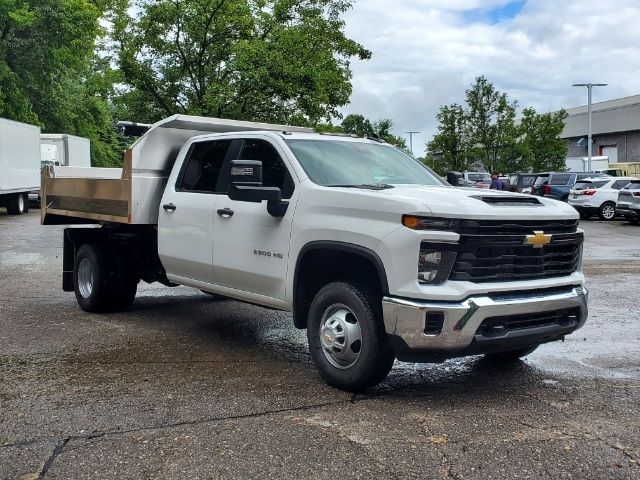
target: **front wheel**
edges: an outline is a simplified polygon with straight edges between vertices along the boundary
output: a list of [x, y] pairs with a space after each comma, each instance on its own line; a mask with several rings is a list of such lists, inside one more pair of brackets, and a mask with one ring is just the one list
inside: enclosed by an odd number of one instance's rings
[[7, 213], [13, 215], [19, 215], [24, 214], [29, 212], [28, 194], [22, 193], [18, 193], [13, 196], [10, 200], [9, 206], [7, 204]]
[[606, 202], [602, 204], [598, 211], [598, 215], [601, 220], [609, 221], [615, 219], [615, 203], [610, 202]]
[[485, 354], [485, 358], [492, 362], [501, 363], [501, 364], [514, 362], [522, 358], [527, 356], [537, 349], [539, 345], [534, 345], [536, 346], [531, 347], [513, 350]]
[[329, 385], [352, 392], [358, 392], [381, 382], [388, 374], [395, 358], [383, 326], [381, 302], [371, 290], [361, 286], [344, 282], [333, 282], [320, 289], [311, 304], [308, 316], [307, 334], [311, 356], [318, 370]]

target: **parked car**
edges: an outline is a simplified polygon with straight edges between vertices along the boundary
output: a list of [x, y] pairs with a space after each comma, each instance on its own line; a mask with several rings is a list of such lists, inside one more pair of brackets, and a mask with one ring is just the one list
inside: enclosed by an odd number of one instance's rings
[[508, 178], [509, 178], [509, 189], [514, 192], [523, 193], [523, 189], [530, 189], [536, 181], [538, 174], [534, 173], [519, 173], [515, 174], [511, 174]]
[[623, 216], [629, 221], [634, 224], [640, 224], [640, 179], [633, 179], [624, 187], [619, 191], [616, 208], [616, 213]]
[[542, 196], [544, 187], [548, 184], [549, 177], [550, 173], [538, 173], [536, 178], [531, 188], [531, 194], [538, 195]]
[[[536, 189], [535, 194], [557, 200], [566, 201], [568, 200], [570, 191], [577, 181], [580, 180], [591, 177], [598, 176], [592, 172], [551, 172], [551, 173], [541, 175], [548, 175], [547, 182]], [[535, 184], [537, 186], [540, 176], [536, 180]]]
[[492, 180], [490, 174], [485, 172], [463, 172], [462, 174], [463, 178], [466, 182], [466, 186], [474, 187], [479, 188], [489, 188]]
[[616, 213], [616, 204], [618, 200], [619, 191], [630, 183], [636, 177], [599, 177], [597, 178], [586, 178], [577, 182], [570, 192], [568, 203], [571, 205], [579, 212], [582, 219], [588, 219], [593, 215], [597, 214], [601, 220], [614, 220]]

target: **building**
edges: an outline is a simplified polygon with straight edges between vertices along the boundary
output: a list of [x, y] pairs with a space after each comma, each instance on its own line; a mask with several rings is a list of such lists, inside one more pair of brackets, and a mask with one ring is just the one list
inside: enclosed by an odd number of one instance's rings
[[[640, 162], [640, 95], [626, 97], [592, 104], [592, 122], [593, 156], [608, 156], [609, 163]], [[567, 109], [568, 116], [565, 122], [565, 128], [560, 136], [568, 141], [568, 150], [567, 157], [572, 158], [587, 157], [588, 116], [588, 107], [583, 106]]]

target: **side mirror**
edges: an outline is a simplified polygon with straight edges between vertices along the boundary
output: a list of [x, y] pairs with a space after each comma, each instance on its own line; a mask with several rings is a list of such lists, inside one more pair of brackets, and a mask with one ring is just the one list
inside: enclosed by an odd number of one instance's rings
[[232, 200], [259, 203], [267, 199], [267, 209], [270, 214], [275, 217], [282, 217], [286, 212], [289, 203], [281, 199], [281, 189], [277, 187], [266, 187], [262, 185], [262, 162], [254, 160], [232, 160], [230, 166], [230, 184], [228, 196]]

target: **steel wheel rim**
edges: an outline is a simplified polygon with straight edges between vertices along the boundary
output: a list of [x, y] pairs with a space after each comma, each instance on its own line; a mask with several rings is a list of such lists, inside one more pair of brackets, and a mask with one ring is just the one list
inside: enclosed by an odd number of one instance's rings
[[605, 205], [603, 208], [603, 216], [607, 219], [612, 219], [615, 215], [615, 209], [613, 206], [609, 205]]
[[93, 289], [94, 279], [94, 275], [92, 263], [88, 258], [83, 258], [80, 263], [78, 267], [78, 288], [81, 295], [85, 299], [90, 297], [92, 293]]
[[362, 342], [362, 334], [360, 325], [357, 318], [351, 309], [342, 304], [335, 304], [326, 309], [321, 319], [319, 332], [321, 345], [324, 355], [331, 365], [339, 369], [347, 369], [353, 366], [358, 360], [361, 352]]
[[19, 195], [18, 198], [18, 209], [20, 213], [24, 212], [25, 206], [24, 196], [23, 195]]

